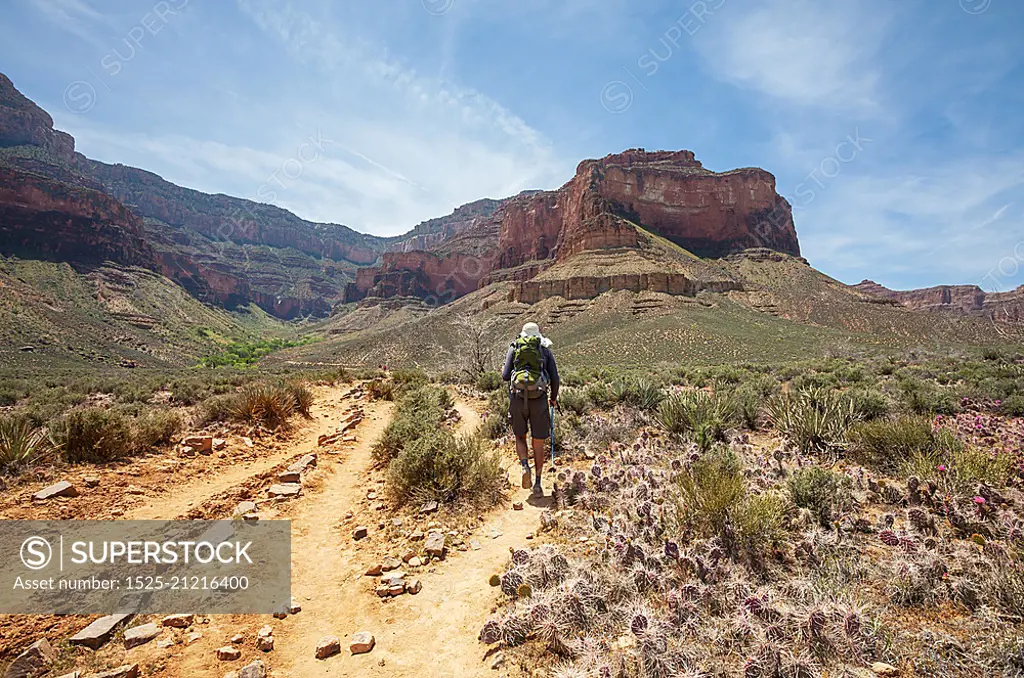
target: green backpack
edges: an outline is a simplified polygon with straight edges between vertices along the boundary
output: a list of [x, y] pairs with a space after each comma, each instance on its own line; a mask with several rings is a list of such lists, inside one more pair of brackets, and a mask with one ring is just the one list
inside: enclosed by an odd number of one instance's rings
[[513, 369], [511, 383], [515, 391], [522, 391], [524, 395], [531, 398], [540, 396], [547, 383], [546, 377], [543, 371], [544, 359], [540, 337], [519, 337], [513, 343]]

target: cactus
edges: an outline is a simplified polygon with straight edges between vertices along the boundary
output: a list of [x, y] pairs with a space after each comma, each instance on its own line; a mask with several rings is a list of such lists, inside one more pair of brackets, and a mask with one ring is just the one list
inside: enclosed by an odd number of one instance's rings
[[891, 529], [884, 529], [878, 533], [879, 539], [888, 546], [895, 547], [900, 545], [900, 539]]
[[529, 552], [523, 549], [514, 550], [512, 554], [512, 560], [513, 564], [520, 566], [524, 565], [530, 561], [530, 556]]
[[516, 595], [520, 598], [526, 599], [531, 598], [533, 592], [532, 587], [528, 584], [524, 583], [519, 586], [516, 591]]
[[490, 619], [482, 628], [479, 635], [479, 640], [485, 644], [490, 645], [499, 642], [502, 638], [502, 626], [496, 621]]
[[527, 619], [518, 617], [509, 617], [501, 626], [501, 630], [502, 640], [509, 646], [517, 646], [523, 644], [528, 638], [532, 626]]
[[500, 579], [500, 585], [503, 593], [510, 598], [516, 597], [519, 587], [525, 583], [521, 574], [515, 570], [508, 570]]
[[630, 621], [630, 628], [633, 634], [637, 636], [642, 636], [647, 631], [650, 626], [650, 619], [648, 614], [643, 611], [637, 611], [632, 617]]
[[806, 635], [812, 639], [820, 639], [824, 632], [827, 619], [825, 613], [819, 609], [814, 609], [809, 614], [804, 624], [803, 628]]
[[491, 587], [496, 587], [501, 585], [501, 576], [497, 574], [493, 574], [489, 579], [489, 583]]

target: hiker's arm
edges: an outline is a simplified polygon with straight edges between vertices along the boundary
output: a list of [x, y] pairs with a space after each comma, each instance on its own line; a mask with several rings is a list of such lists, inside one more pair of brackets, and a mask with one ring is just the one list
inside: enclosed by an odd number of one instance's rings
[[550, 380], [550, 400], [556, 400], [559, 392], [560, 382], [556, 362], [553, 353], [550, 349], [545, 349], [545, 369]]
[[501, 376], [503, 381], [510, 381], [512, 374], [514, 355], [514, 349], [510, 346], [507, 352], [505, 362]]

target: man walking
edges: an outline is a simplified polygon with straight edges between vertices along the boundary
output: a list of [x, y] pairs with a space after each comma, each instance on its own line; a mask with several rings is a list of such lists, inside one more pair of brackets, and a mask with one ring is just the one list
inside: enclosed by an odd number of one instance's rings
[[541, 483], [548, 438], [551, 430], [551, 418], [549, 406], [556, 406], [560, 382], [550, 340], [542, 336], [537, 323], [529, 322], [523, 326], [520, 336], [509, 346], [501, 378], [509, 384], [510, 401], [509, 414], [516, 443], [516, 450], [522, 466], [522, 487], [529, 490], [531, 477], [527, 432], [531, 433], [535, 471], [534, 494], [543, 495]]

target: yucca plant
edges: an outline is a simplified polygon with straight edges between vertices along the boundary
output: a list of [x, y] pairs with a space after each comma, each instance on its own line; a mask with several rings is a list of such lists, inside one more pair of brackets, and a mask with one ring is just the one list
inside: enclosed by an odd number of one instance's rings
[[781, 432], [804, 453], [832, 453], [844, 445], [848, 429], [857, 421], [858, 417], [853, 401], [840, 393], [823, 389], [812, 389], [779, 395], [769, 400], [765, 407], [765, 411], [773, 426]]
[[692, 437], [703, 451], [709, 450], [716, 442], [724, 440], [726, 430], [735, 418], [735, 406], [731, 398], [717, 394], [713, 395], [703, 391], [692, 391], [672, 396], [660, 404], [658, 415], [661, 424], [671, 435]]
[[231, 408], [232, 417], [245, 423], [273, 428], [286, 426], [289, 418], [295, 413], [295, 400], [292, 394], [284, 387], [260, 383], [247, 386], [238, 396]]
[[298, 382], [292, 382], [285, 387], [287, 391], [292, 398], [294, 403], [294, 408], [298, 413], [307, 418], [311, 416], [310, 411], [315, 401], [315, 397], [313, 393], [304, 383]]
[[8, 474], [15, 473], [43, 460], [55, 451], [56, 445], [46, 430], [33, 427], [27, 419], [15, 418], [1, 418], [0, 423], [0, 474]]

